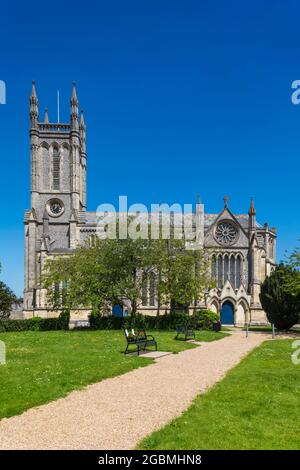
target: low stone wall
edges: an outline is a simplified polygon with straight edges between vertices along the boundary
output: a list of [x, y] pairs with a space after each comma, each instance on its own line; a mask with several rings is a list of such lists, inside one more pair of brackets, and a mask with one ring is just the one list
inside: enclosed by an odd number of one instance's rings
[[26, 319], [30, 319], [35, 317], [46, 318], [56, 318], [59, 316], [59, 312], [50, 311], [46, 309], [40, 309], [38, 310], [24, 310], [23, 313], [23, 318]]
[[91, 310], [87, 309], [80, 309], [72, 311], [71, 311], [70, 315], [69, 328], [72, 329], [79, 327], [88, 327], [89, 325], [89, 316], [91, 312]]

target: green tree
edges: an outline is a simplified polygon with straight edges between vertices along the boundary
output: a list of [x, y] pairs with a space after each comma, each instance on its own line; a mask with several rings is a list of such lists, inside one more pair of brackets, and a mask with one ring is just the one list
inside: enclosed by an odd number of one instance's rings
[[275, 327], [281, 330], [288, 330], [299, 321], [300, 309], [300, 294], [296, 295], [290, 291], [287, 285], [287, 278], [291, 279], [295, 274], [295, 270], [289, 266], [282, 264], [280, 264], [274, 272], [264, 280], [261, 286], [260, 298], [262, 306], [266, 313], [270, 323], [274, 323]]
[[[9, 317], [13, 303], [18, 303], [19, 301], [15, 295], [12, 291], [4, 282], [0, 281], [0, 319], [9, 318]], [[0, 273], [1, 271], [1, 263], [0, 265]]]
[[130, 302], [132, 316], [136, 313], [141, 303], [145, 279], [151, 273], [155, 274], [157, 292], [160, 304], [174, 302], [187, 305], [198, 300], [208, 284], [208, 265], [202, 250], [185, 250], [184, 240], [174, 240], [114, 239], [94, 237], [88, 245], [77, 248], [71, 256], [61, 256], [48, 262], [43, 280], [43, 285], [48, 291], [48, 300], [52, 309], [70, 309], [78, 307], [91, 307], [94, 313], [104, 312], [110, 309], [111, 304], [116, 303], [124, 304], [125, 299]]
[[212, 285], [210, 274], [209, 264], [203, 249], [186, 249], [185, 241], [172, 238], [168, 240], [161, 240], [154, 242], [156, 247], [154, 251], [156, 255], [156, 259], [153, 263], [158, 274], [157, 289], [159, 298], [161, 304], [170, 304], [172, 309], [179, 305], [187, 307], [198, 302], [203, 296], [205, 289]]
[[[65, 308], [69, 309], [81, 306], [85, 307], [90, 306], [95, 313], [107, 310], [112, 303], [124, 303], [125, 298], [130, 301], [132, 314], [136, 313], [142, 290], [143, 282], [141, 272], [150, 272], [151, 264], [151, 243], [143, 239], [132, 240], [128, 238], [123, 240], [113, 239], [99, 239], [95, 237], [91, 244], [76, 249], [73, 255], [66, 257], [60, 257], [48, 262], [43, 281], [44, 287], [48, 289], [48, 300], [53, 309]], [[60, 285], [60, 289], [53, 287]]]
[[300, 253], [299, 248], [296, 248], [288, 258], [286, 264], [291, 269], [287, 271], [285, 279], [285, 283], [287, 290], [291, 292], [292, 294], [296, 296], [300, 294]]

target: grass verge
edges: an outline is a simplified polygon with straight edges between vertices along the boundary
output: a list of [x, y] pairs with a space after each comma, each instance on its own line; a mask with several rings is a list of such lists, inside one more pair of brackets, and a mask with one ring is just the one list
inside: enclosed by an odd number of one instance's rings
[[[76, 331], [72, 332], [64, 331], [1, 333], [0, 338], [5, 343], [7, 354], [7, 363], [0, 366], [0, 419], [18, 414], [29, 408], [40, 405], [67, 395], [71, 391], [102, 380], [108, 378], [123, 374], [133, 369], [150, 364], [152, 360], [145, 357], [127, 356], [123, 354], [125, 343], [122, 331]], [[174, 332], [162, 331], [151, 332], [157, 340], [159, 350], [176, 353], [196, 346], [192, 344], [174, 340]], [[197, 332], [197, 340], [210, 341], [223, 338], [226, 334], [209, 331]]]
[[266, 342], [252, 352], [233, 369], [227, 375], [223, 380], [207, 393], [196, 398], [192, 406], [180, 417], [172, 422], [161, 430], [150, 435], [140, 443], [139, 448], [144, 449], [277, 449], [300, 449], [300, 422], [296, 415], [300, 404], [300, 365], [294, 365], [291, 360], [292, 346], [292, 340], [275, 340]]

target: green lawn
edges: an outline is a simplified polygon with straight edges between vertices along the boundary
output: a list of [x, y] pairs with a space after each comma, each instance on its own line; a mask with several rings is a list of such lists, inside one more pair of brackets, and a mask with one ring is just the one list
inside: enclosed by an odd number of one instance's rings
[[[122, 331], [80, 331], [70, 332], [66, 331], [30, 332], [6, 333], [0, 333], [0, 340], [5, 341], [7, 352], [7, 365], [0, 365], [0, 418], [7, 417], [18, 414], [29, 408], [42, 404], [66, 395], [71, 391], [99, 381], [125, 373], [135, 368], [148, 365], [153, 361], [149, 358], [124, 355], [125, 343]], [[174, 332], [153, 332], [153, 334], [157, 340], [159, 350], [177, 352], [196, 346], [192, 344], [174, 340]], [[197, 332], [197, 340], [209, 341], [222, 338], [227, 334], [208, 331]]]
[[139, 448], [146, 449], [276, 449], [300, 449], [300, 422], [299, 418], [300, 396], [300, 365], [293, 365], [291, 361], [292, 340], [274, 340], [266, 342], [251, 353], [218, 384], [210, 391], [204, 395], [197, 397], [192, 406], [179, 418], [175, 420], [161, 430], [154, 433], [140, 443]]
[[[251, 326], [249, 327], [249, 331], [268, 332], [272, 333], [272, 327], [268, 325], [264, 326], [264, 325], [260, 326]], [[288, 332], [275, 329], [275, 335], [278, 334], [279, 334], [300, 333], [300, 328], [298, 327], [292, 327]], [[246, 330], [246, 328], [242, 328], [245, 330]]]

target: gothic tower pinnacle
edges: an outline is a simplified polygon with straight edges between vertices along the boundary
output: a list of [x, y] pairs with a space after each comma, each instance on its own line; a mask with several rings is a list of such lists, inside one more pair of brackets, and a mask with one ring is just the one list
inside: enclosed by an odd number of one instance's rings
[[76, 84], [74, 80], [73, 82], [73, 86], [72, 93], [70, 101], [71, 115], [71, 125], [72, 129], [78, 129], [78, 100], [76, 90]]
[[30, 127], [33, 128], [37, 128], [38, 120], [39, 116], [38, 115], [38, 101], [35, 84], [35, 81], [32, 81], [32, 89], [30, 99]]
[[256, 214], [256, 210], [254, 204], [254, 200], [252, 197], [251, 200], [250, 205], [248, 213], [249, 217], [249, 230], [254, 230], [255, 226]]

